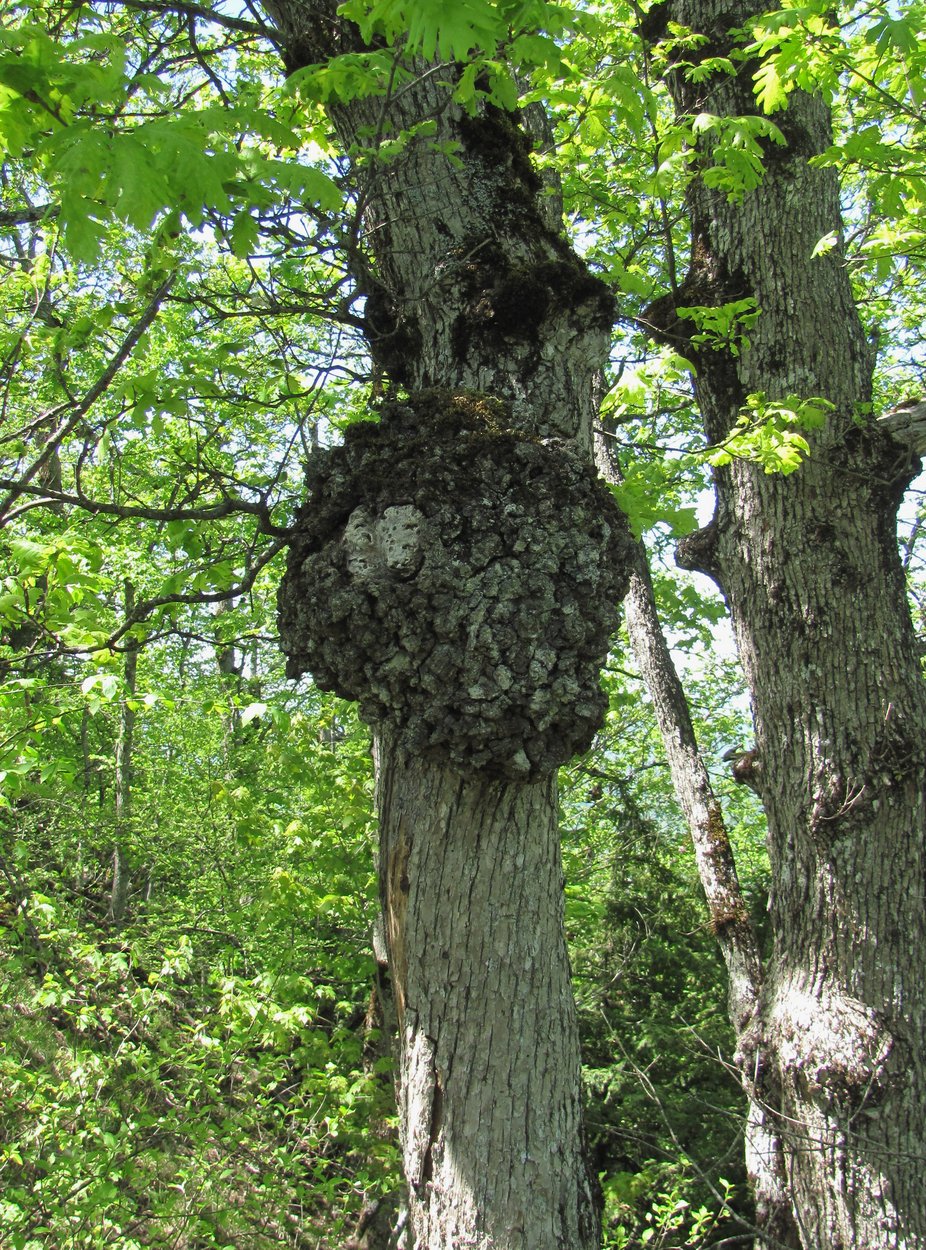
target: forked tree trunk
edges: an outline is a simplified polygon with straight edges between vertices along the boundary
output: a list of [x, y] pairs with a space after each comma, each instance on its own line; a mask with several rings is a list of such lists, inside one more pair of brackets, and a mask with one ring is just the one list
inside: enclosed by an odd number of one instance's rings
[[[769, 147], [763, 184], [737, 205], [696, 180], [689, 191], [694, 261], [681, 290], [656, 308], [662, 331], [697, 362], [697, 392], [710, 442], [727, 437], [748, 394], [822, 396], [836, 405], [802, 469], [784, 478], [738, 460], [716, 474], [717, 508], [714, 524], [680, 547], [680, 562], [718, 577], [729, 601], [752, 701], [757, 752], [752, 778], [768, 814], [774, 951], [764, 979], [759, 1017], [743, 1061], [776, 1114], [784, 1144], [795, 1220], [806, 1250], [926, 1246], [926, 906], [926, 759], [926, 702], [895, 537], [895, 510], [914, 469], [907, 452], [867, 414], [873, 359], [857, 315], [840, 250], [812, 257], [816, 241], [840, 227], [836, 176], [808, 164], [829, 142], [829, 117], [821, 101], [796, 92], [787, 111], [776, 116], [788, 146]], [[673, 305], [718, 305], [750, 296], [762, 313], [740, 357], [685, 342], [692, 328], [673, 314]], [[679, 72], [669, 77], [679, 113], [755, 113], [748, 65], [732, 78], [714, 76], [695, 84]], [[716, 55], [756, 9], [708, 0], [672, 0], [665, 16], [708, 35], [705, 55]]]
[[[582, 1153], [578, 1042], [563, 928], [554, 768], [571, 750], [586, 744], [600, 712], [596, 665], [604, 659], [605, 626], [588, 690], [569, 665], [587, 612], [594, 616], [598, 566], [608, 560], [582, 544], [600, 521], [590, 468], [596, 378], [606, 358], [613, 311], [611, 296], [570, 251], [529, 160], [529, 144], [517, 118], [483, 105], [470, 117], [451, 98], [452, 67], [399, 68], [391, 95], [334, 106], [330, 115], [346, 152], [429, 122], [435, 127], [388, 161], [357, 161], [354, 172], [363, 206], [359, 248], [350, 261], [365, 299], [365, 330], [376, 366], [412, 398], [385, 408], [380, 430], [349, 433], [343, 457], [321, 452], [281, 596], [281, 627], [292, 673], [307, 667], [327, 686], [355, 698], [377, 730], [381, 892], [399, 1021], [398, 1099], [414, 1250], [589, 1250], [600, 1242], [599, 1221]], [[268, 0], [290, 71], [357, 47], [356, 34], [334, 16], [334, 5]], [[559, 582], [576, 574], [576, 599], [558, 607]], [[308, 620], [318, 602], [333, 603], [334, 620]], [[527, 513], [542, 496], [547, 520], [532, 525]], [[356, 649], [355, 672], [342, 670], [347, 647]], [[457, 580], [472, 619], [461, 622]], [[568, 482], [576, 508], [556, 493]]]

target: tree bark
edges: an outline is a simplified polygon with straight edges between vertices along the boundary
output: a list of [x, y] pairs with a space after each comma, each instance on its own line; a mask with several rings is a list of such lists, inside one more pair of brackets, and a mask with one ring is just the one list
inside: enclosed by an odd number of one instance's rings
[[[721, 807], [700, 753], [685, 693], [661, 627], [646, 550], [641, 540], [625, 606], [626, 622], [634, 654], [651, 698], [675, 791], [688, 827], [714, 934], [722, 952], [728, 975], [728, 1010], [739, 1052], [752, 1034], [759, 1009], [763, 972], [757, 940], [742, 893]], [[800, 1245], [792, 1215], [780, 1124], [768, 1107], [765, 1094], [753, 1070], [740, 1065], [740, 1076], [747, 1102], [745, 1129], [745, 1162], [755, 1201], [757, 1230], [770, 1244], [780, 1246]]]
[[[507, 757], [468, 764], [426, 737], [429, 711], [418, 712], [427, 749], [409, 749], [405, 723], [384, 723], [374, 710], [381, 837], [379, 871], [391, 975], [399, 1016], [398, 1097], [414, 1250], [588, 1250], [600, 1243], [599, 1219], [582, 1151], [579, 1052], [563, 926], [554, 759], [527, 755], [527, 743], [509, 742]], [[473, 117], [452, 101], [453, 67], [401, 66], [391, 95], [332, 106], [330, 114], [345, 151], [356, 151], [429, 121], [437, 130], [413, 139], [389, 162], [358, 159], [353, 167], [363, 211], [351, 265], [364, 299], [364, 328], [375, 364], [388, 381], [412, 394], [399, 415], [427, 429], [428, 409], [503, 404], [506, 434], [494, 446], [546, 447], [554, 458], [576, 448], [590, 463], [597, 377], [607, 356], [614, 305], [610, 294], [570, 250], [529, 158], [529, 140], [518, 118], [482, 103]], [[364, 609], [403, 580], [413, 594], [438, 546], [416, 547], [433, 518], [411, 487], [388, 508], [368, 502], [352, 511], [333, 563], [362, 588]], [[357, 47], [356, 32], [336, 19], [333, 6], [268, 0], [290, 71]], [[518, 581], [517, 555], [507, 550], [487, 559], [484, 576], [501, 571], [484, 629], [474, 615], [471, 651], [502, 647], [498, 623], [527, 591]], [[456, 692], [462, 719], [500, 697], [512, 673], [501, 658], [487, 680]], [[447, 616], [437, 607], [414, 656], [407, 637], [397, 638], [395, 657], [413, 686]], [[297, 584], [304, 552], [297, 553], [280, 596], [283, 643], [306, 599]], [[471, 491], [465, 532], [509, 505]], [[572, 722], [581, 699], [565, 683], [544, 723]], [[555, 663], [554, 652], [538, 638], [529, 669]], [[527, 704], [508, 723], [528, 725], [533, 713]], [[501, 564], [513, 559], [510, 589]], [[532, 539], [526, 532], [515, 540], [515, 552]], [[473, 463], [483, 435], [472, 435]], [[359, 628], [349, 615], [351, 642]]]
[[[132, 760], [136, 714], [132, 705], [136, 691], [138, 648], [130, 638], [126, 646], [123, 674], [125, 691], [120, 710], [120, 717], [114, 752], [114, 806], [115, 834], [112, 861], [113, 871], [107, 917], [110, 923], [117, 925], [124, 919], [131, 883], [126, 848], [131, 816], [131, 802]], [[133, 583], [127, 579], [124, 586], [125, 609], [127, 616], [134, 606], [135, 596]]]
[[520, 785], [474, 778], [408, 756], [380, 734], [377, 747], [383, 905], [396, 999], [402, 1059], [397, 1085], [401, 1138], [416, 1244], [422, 1247], [567, 1248], [598, 1245], [598, 1215], [582, 1152], [579, 1049], [563, 926], [562, 880], [554, 777]]
[[[757, 743], [751, 778], [768, 812], [774, 948], [763, 982], [760, 1009], [743, 1061], [762, 1077], [783, 1137], [795, 1221], [807, 1250], [926, 1246], [926, 1069], [922, 1041], [926, 1021], [924, 872], [926, 702], [895, 537], [896, 507], [918, 461], [867, 413], [873, 364], [839, 249], [813, 258], [815, 242], [841, 225], [835, 175], [808, 162], [830, 142], [829, 117], [821, 100], [796, 92], [778, 121], [788, 146], [768, 148], [763, 183], [735, 204], [695, 179], [688, 193], [693, 235], [692, 268], [680, 290], [659, 303], [660, 327], [696, 364], [696, 386], [709, 442], [727, 437], [748, 395], [826, 397], [835, 407], [802, 470], [785, 477], [738, 460], [716, 473], [717, 509], [713, 525], [679, 550], [679, 562], [717, 577], [729, 601], [752, 701]], [[691, 329], [674, 310], [678, 305], [716, 305], [754, 297], [762, 314], [740, 356], [690, 344]], [[694, 83], [677, 71], [669, 80], [679, 113], [755, 113], [749, 66], [737, 74]], [[706, 55], [731, 45], [731, 31], [761, 9], [706, 0], [672, 0], [665, 16], [709, 36]]]

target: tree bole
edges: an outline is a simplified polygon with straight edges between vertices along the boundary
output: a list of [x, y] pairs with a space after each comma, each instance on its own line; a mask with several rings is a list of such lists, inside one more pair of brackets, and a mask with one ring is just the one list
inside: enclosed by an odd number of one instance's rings
[[[383, 416], [424, 424], [418, 465], [390, 460], [390, 497], [358, 499], [335, 520], [327, 558], [309, 537], [280, 596], [293, 656], [303, 627], [326, 643], [305, 657], [333, 687], [358, 697], [375, 730], [381, 845], [379, 873], [389, 959], [399, 1018], [397, 1086], [401, 1137], [410, 1199], [410, 1245], [417, 1250], [590, 1250], [600, 1242], [600, 1222], [582, 1147], [579, 1050], [564, 933], [555, 779], [557, 763], [589, 740], [604, 710], [597, 679], [629, 573], [627, 525], [601, 488], [591, 511], [580, 502], [583, 474], [593, 489], [592, 422], [614, 314], [612, 295], [567, 245], [530, 160], [530, 142], [518, 118], [483, 102], [471, 116], [452, 99], [453, 67], [398, 66], [402, 86], [388, 96], [333, 105], [329, 113], [345, 150], [369, 148], [381, 137], [430, 126], [387, 162], [358, 159], [353, 170], [363, 207], [351, 266], [363, 301], [364, 330], [376, 368], [410, 397]], [[356, 33], [327, 7], [274, 0], [266, 6], [279, 26], [289, 70], [358, 46]], [[344, 638], [356, 628], [369, 637], [362, 692], [337, 671], [337, 622], [308, 624], [299, 578], [324, 579], [345, 602]], [[419, 471], [441, 429], [439, 412], [482, 404], [504, 413], [504, 431], [461, 432], [443, 461], [462, 455], [457, 482], [422, 481]], [[519, 503], [555, 479], [565, 501], [546, 518]], [[511, 528], [504, 551], [489, 550], [500, 517]], [[487, 436], [496, 440], [482, 470], [474, 469]], [[476, 680], [470, 671], [481, 649], [489, 660]], [[460, 506], [460, 523], [446, 515], [443, 498]], [[581, 555], [594, 529], [598, 555]], [[308, 515], [328, 497], [318, 490], [308, 504]], [[390, 663], [409, 668], [390, 685]], [[422, 614], [413, 605], [420, 590], [430, 606]], [[388, 632], [390, 657], [378, 652]], [[575, 576], [578, 590], [560, 595]]]
[[[738, 460], [716, 472], [717, 508], [705, 568], [719, 579], [729, 603], [752, 700], [759, 768], [753, 774], [768, 817], [774, 949], [764, 977], [759, 1016], [741, 1056], [744, 1066], [767, 1072], [785, 1150], [795, 1221], [807, 1250], [926, 1246], [926, 1069], [921, 1042], [926, 1021], [926, 911], [924, 901], [926, 829], [926, 701], [895, 536], [896, 509], [917, 463], [869, 414], [873, 359], [855, 308], [840, 249], [814, 257], [816, 241], [841, 227], [835, 174], [809, 163], [829, 142], [829, 117], [822, 101], [795, 91], [779, 121], [788, 145], [768, 152], [763, 182], [736, 204], [694, 180], [688, 196], [694, 242], [691, 272], [684, 285], [705, 305], [752, 297], [762, 312], [741, 355], [690, 348], [707, 438], [714, 443], [729, 434], [748, 395], [823, 397], [834, 406], [824, 428], [810, 436], [811, 456], [799, 471], [785, 477]], [[727, 117], [756, 112], [748, 70], [696, 84], [677, 72], [669, 79], [680, 115], [706, 108]], [[743, 5], [731, 10], [707, 0], [681, 0], [671, 5], [671, 19], [722, 40], [758, 10]]]
[[472, 777], [413, 758], [380, 733], [377, 744], [381, 895], [397, 1003], [401, 1058], [398, 1086], [401, 1138], [417, 1245], [435, 1250], [460, 1246], [513, 1250], [577, 1250], [599, 1244], [598, 1211], [582, 1152], [579, 1048], [565, 942], [555, 780], [551, 777], [521, 785]]

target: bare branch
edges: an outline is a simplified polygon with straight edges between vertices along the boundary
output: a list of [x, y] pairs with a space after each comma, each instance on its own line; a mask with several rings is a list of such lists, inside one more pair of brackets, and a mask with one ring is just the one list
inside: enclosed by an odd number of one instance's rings
[[257, 500], [248, 500], [229, 495], [219, 503], [195, 507], [159, 507], [140, 505], [121, 505], [94, 499], [82, 493], [71, 493], [0, 478], [0, 489], [29, 494], [35, 497], [9, 512], [6, 519], [10, 521], [35, 507], [67, 505], [77, 507], [94, 515], [110, 516], [119, 519], [138, 519], [162, 522], [185, 520], [200, 521], [215, 521], [234, 515], [252, 515], [257, 518], [259, 532], [285, 539], [290, 532], [288, 528], [275, 525], [270, 518], [271, 510], [264, 496]]
[[269, 25], [219, 13], [204, 5], [177, 1], [172, 3], [162, 2], [158, 0], [108, 0], [109, 3], [117, 3], [127, 8], [150, 14], [174, 14], [187, 18], [199, 18], [228, 30], [257, 36], [266, 39], [279, 48], [280, 44], [280, 34]]
[[47, 204], [8, 210], [0, 210], [0, 228], [32, 223], [57, 216], [60, 210], [58, 205], [47, 203]]
[[161, 304], [169, 291], [176, 275], [171, 274], [154, 294], [143, 314], [131, 329], [97, 381], [78, 402], [58, 405], [45, 414], [46, 418], [55, 418], [63, 412], [71, 410], [71, 415], [49, 435], [41, 453], [25, 471], [0, 505], [0, 525], [5, 522], [15, 501], [24, 493], [29, 483], [50, 461], [62, 443], [73, 431], [100, 396], [104, 394], [117, 374], [157, 315]]

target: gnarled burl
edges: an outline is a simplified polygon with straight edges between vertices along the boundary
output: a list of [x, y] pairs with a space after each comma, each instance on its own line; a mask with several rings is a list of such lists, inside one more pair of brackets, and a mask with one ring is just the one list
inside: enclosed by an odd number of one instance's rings
[[520, 781], [537, 778], [588, 747], [606, 708], [598, 677], [617, 623], [617, 607], [626, 590], [632, 547], [626, 522], [591, 466], [564, 442], [529, 438], [511, 427], [503, 404], [480, 395], [434, 391], [384, 406], [380, 420], [349, 428], [343, 445], [315, 454], [308, 469], [309, 497], [296, 523], [286, 575], [279, 594], [280, 626], [289, 677], [310, 671], [320, 687], [357, 701], [367, 722], [392, 728], [408, 750], [448, 761], [461, 769]]

